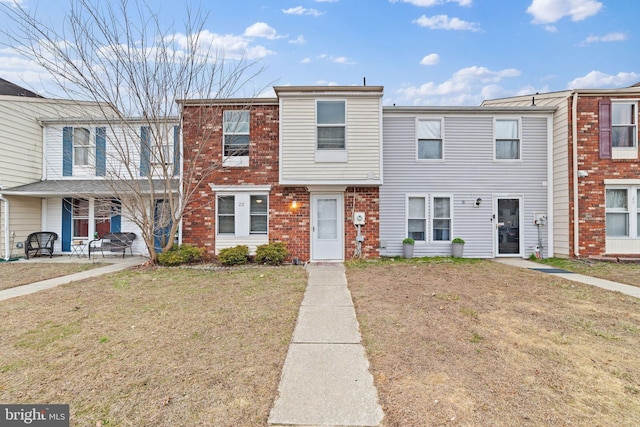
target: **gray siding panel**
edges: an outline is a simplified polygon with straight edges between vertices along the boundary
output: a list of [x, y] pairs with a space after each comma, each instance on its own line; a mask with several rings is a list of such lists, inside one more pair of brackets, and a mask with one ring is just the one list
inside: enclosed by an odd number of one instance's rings
[[[522, 160], [514, 162], [494, 162], [493, 122], [495, 116], [450, 116], [444, 118], [444, 161], [420, 162], [415, 161], [415, 117], [387, 116], [383, 118], [384, 183], [380, 190], [380, 226], [381, 254], [385, 256], [402, 254], [401, 241], [406, 235], [405, 207], [407, 194], [449, 195], [453, 198], [452, 237], [461, 237], [466, 240], [465, 257], [494, 257], [494, 232], [495, 224], [492, 220], [494, 195], [507, 195], [522, 198], [523, 222], [520, 226], [521, 236], [524, 240], [524, 256], [531, 254], [538, 241], [538, 229], [533, 223], [534, 213], [547, 213], [547, 116], [522, 116]], [[451, 255], [451, 246], [449, 242], [430, 242], [416, 242], [414, 256]], [[474, 206], [476, 198], [481, 198], [482, 202], [479, 207]], [[546, 230], [542, 230], [544, 247], [546, 247]], [[426, 232], [431, 238], [431, 230]]]

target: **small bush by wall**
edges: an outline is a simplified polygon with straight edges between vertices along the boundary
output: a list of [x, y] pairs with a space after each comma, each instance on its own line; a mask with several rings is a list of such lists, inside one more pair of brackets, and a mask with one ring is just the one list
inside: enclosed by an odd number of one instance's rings
[[272, 265], [279, 265], [283, 263], [285, 259], [288, 254], [286, 243], [282, 242], [271, 242], [273, 243], [258, 246], [256, 251], [255, 260], [256, 263]]
[[169, 251], [158, 254], [158, 261], [161, 265], [168, 266], [174, 266], [184, 264], [196, 263], [202, 261], [205, 250], [204, 248], [200, 248], [187, 244], [180, 244], [172, 247]]
[[221, 249], [218, 256], [218, 260], [224, 265], [228, 266], [245, 264], [248, 262], [249, 250], [248, 246], [244, 245], [239, 245], [234, 247]]

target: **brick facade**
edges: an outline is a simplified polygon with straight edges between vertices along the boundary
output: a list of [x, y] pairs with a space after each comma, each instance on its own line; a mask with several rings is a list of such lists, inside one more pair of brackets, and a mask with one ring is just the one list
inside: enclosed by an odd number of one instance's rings
[[[622, 254], [606, 254], [605, 218], [605, 179], [640, 179], [640, 163], [637, 158], [632, 160], [614, 159], [600, 159], [599, 150], [599, 100], [604, 99], [613, 99], [620, 100], [630, 97], [620, 96], [610, 97], [580, 96], [577, 105], [577, 134], [578, 170], [588, 171], [588, 176], [578, 178], [579, 238], [579, 251], [582, 257], [618, 256]], [[571, 254], [574, 255], [574, 238], [573, 174], [569, 171], [570, 205], [570, 236]], [[573, 132], [570, 121], [569, 126], [569, 164], [573, 162], [572, 136]], [[572, 117], [571, 100], [569, 102], [570, 117]]]
[[[185, 188], [193, 191], [193, 196], [183, 217], [182, 242], [205, 248], [209, 257], [215, 256], [216, 227], [215, 194], [210, 185], [225, 186], [248, 185], [271, 185], [269, 196], [269, 221], [268, 229], [269, 241], [285, 241], [290, 254], [288, 262], [296, 258], [302, 262], [308, 261], [311, 256], [310, 244], [311, 224], [310, 194], [306, 187], [279, 186], [279, 116], [277, 104], [270, 103], [265, 105], [254, 104], [250, 106], [188, 105], [183, 106], [184, 170]], [[362, 257], [378, 257], [379, 215], [379, 192], [377, 187], [347, 188], [344, 197], [345, 259], [352, 258], [356, 250], [356, 228], [352, 223], [352, 211], [365, 212], [367, 221], [361, 232], [365, 237], [362, 247]], [[223, 159], [222, 141], [223, 137], [222, 117], [223, 109], [250, 109], [250, 158], [248, 167], [221, 167]]]

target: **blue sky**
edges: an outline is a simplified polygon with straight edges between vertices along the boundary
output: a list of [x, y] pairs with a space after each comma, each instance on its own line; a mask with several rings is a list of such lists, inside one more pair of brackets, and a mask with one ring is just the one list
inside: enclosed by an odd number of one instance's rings
[[[231, 60], [242, 55], [259, 63], [265, 70], [254, 80], [255, 88], [270, 85], [362, 85], [365, 77], [368, 85], [382, 85], [385, 89], [384, 103], [400, 105], [478, 105], [483, 99], [570, 89], [624, 87], [640, 82], [639, 27], [640, 1], [634, 0], [212, 0], [199, 2], [188, 2], [209, 12], [206, 36], [223, 46], [225, 57]], [[39, 91], [47, 81], [29, 61], [16, 58], [8, 48], [0, 49], [0, 77]], [[68, 0], [21, 0], [21, 6], [36, 11], [45, 20], [60, 21], [69, 4]], [[180, 22], [184, 3], [164, 0], [146, 0], [166, 20]], [[273, 96], [268, 89], [262, 95]]]

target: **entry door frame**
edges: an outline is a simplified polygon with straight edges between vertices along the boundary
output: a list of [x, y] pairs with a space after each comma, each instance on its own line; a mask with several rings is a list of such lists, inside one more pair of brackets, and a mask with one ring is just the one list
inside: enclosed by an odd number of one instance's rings
[[[524, 202], [523, 204], [524, 196], [521, 194], [494, 194], [492, 197], [492, 215], [493, 237], [493, 253], [494, 257], [518, 257], [522, 258], [524, 253]], [[499, 253], [499, 242], [498, 203], [499, 200], [509, 200], [514, 199], [518, 200], [518, 245], [519, 243], [518, 253], [511, 253], [503, 254]]]
[[[310, 197], [311, 201], [311, 208], [310, 253], [312, 262], [344, 262], [345, 245], [344, 230], [345, 225], [344, 212], [344, 193], [340, 192], [313, 192]], [[324, 241], [318, 238], [318, 199], [334, 199], [337, 201], [336, 206], [336, 238], [333, 242], [332, 240]], [[330, 252], [333, 254], [339, 254], [338, 258], [325, 255]]]

